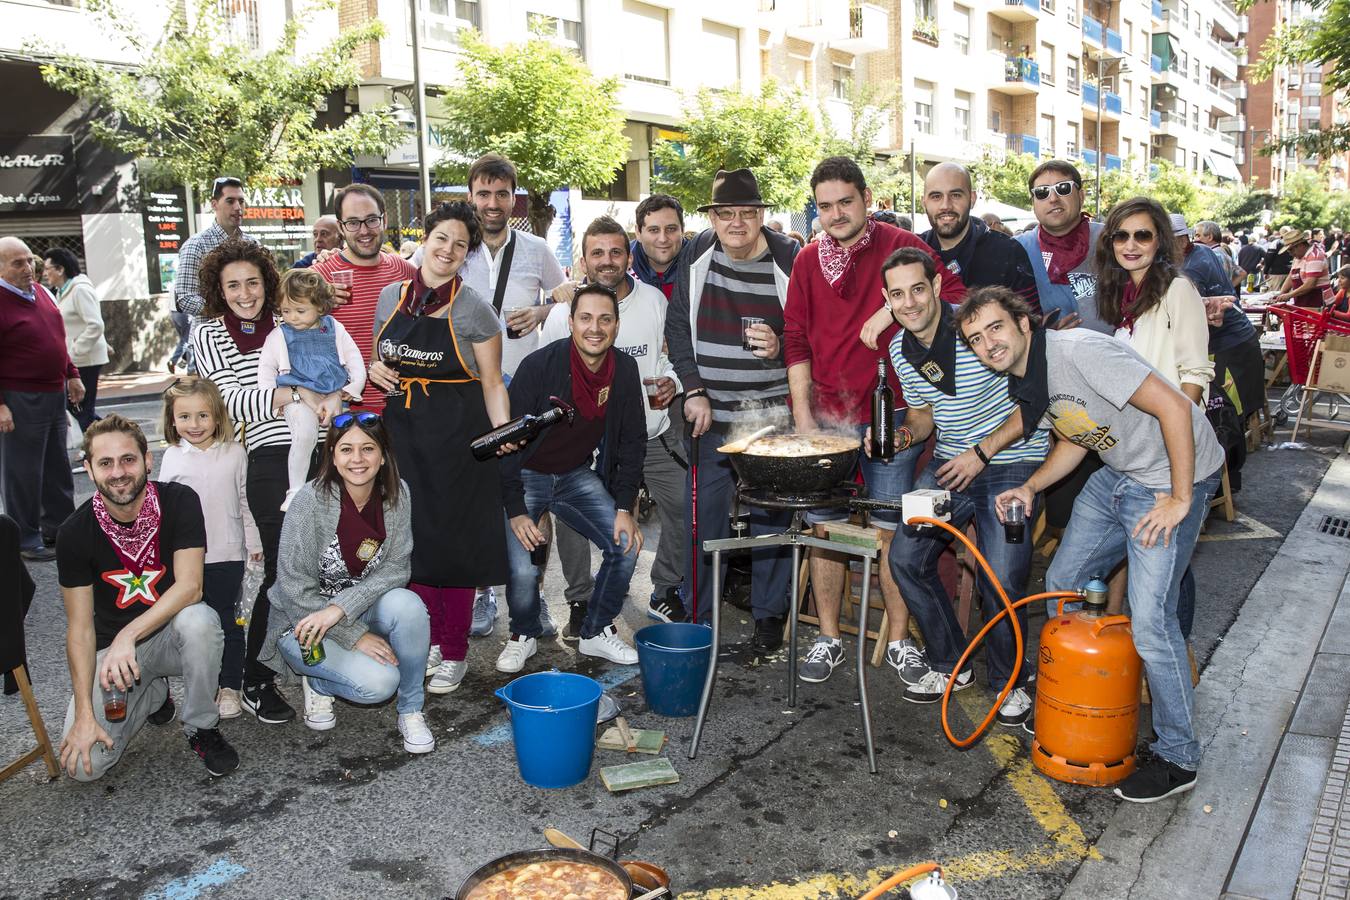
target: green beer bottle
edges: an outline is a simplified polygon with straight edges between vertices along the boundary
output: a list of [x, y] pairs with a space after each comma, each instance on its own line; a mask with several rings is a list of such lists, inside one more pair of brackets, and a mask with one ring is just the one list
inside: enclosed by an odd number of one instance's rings
[[326, 654], [321, 640], [312, 642], [309, 648], [303, 650], [303, 654], [302, 659], [306, 666], [315, 666], [324, 661]]

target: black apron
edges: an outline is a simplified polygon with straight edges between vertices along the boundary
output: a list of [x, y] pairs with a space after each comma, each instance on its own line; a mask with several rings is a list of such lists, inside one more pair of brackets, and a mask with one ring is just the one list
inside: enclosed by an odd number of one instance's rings
[[491, 428], [480, 380], [469, 371], [452, 328], [452, 314], [457, 288], [443, 316], [413, 317], [405, 312], [411, 302], [411, 282], [404, 282], [399, 306], [376, 335], [376, 349], [386, 340], [403, 347], [400, 385], [404, 393], [403, 403], [392, 397], [383, 414], [401, 476], [411, 488], [413, 545], [411, 581], [436, 587], [470, 587], [503, 584], [507, 578], [506, 540], [498, 461], [478, 462], [469, 450], [472, 439]]

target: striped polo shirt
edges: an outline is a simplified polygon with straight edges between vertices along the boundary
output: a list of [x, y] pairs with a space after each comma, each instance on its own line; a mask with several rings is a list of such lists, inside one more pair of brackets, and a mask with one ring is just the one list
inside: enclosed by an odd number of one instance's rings
[[[935, 456], [942, 459], [952, 459], [970, 448], [996, 430], [1017, 407], [1009, 395], [1008, 380], [984, 366], [962, 340], [956, 343], [955, 397], [945, 394], [921, 376], [905, 358], [901, 351], [903, 332], [899, 332], [889, 345], [891, 360], [899, 378], [906, 403], [911, 407], [930, 406], [937, 432]], [[1036, 431], [1031, 438], [1017, 441], [995, 455], [990, 463], [1039, 462], [1047, 456], [1050, 435], [1043, 431]]]
[[777, 292], [772, 255], [767, 252], [756, 260], [740, 261], [731, 259], [720, 248], [714, 249], [697, 312], [697, 340], [694, 348], [700, 375], [712, 408], [714, 429], [724, 434], [741, 425], [759, 427], [777, 419], [788, 420], [787, 398], [789, 393], [786, 367], [781, 359], [762, 359], [743, 349], [741, 320], [743, 316], [759, 317], [781, 337], [785, 324], [783, 307]]

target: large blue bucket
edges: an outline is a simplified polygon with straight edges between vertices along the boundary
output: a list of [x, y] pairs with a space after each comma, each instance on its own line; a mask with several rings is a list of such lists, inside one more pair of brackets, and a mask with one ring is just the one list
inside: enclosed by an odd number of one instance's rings
[[646, 626], [635, 633], [634, 642], [638, 652], [644, 691], [649, 709], [657, 714], [670, 717], [683, 717], [696, 715], [711, 657], [712, 630], [707, 626], [685, 623], [666, 623]]
[[494, 692], [510, 710], [517, 762], [522, 779], [532, 786], [543, 788], [563, 788], [578, 784], [588, 777], [593, 755], [598, 704], [602, 691], [601, 685], [591, 678], [577, 674], [548, 671], [521, 676]]

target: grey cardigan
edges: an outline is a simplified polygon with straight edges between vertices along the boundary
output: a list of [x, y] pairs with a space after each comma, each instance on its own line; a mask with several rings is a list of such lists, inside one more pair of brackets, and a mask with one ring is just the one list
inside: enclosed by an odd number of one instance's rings
[[342, 607], [346, 617], [327, 632], [325, 639], [332, 639], [348, 650], [369, 630], [360, 617], [383, 595], [392, 589], [406, 587], [411, 576], [411, 495], [407, 484], [401, 482], [397, 504], [385, 503], [385, 541], [381, 554], [368, 565], [359, 581], [328, 599], [319, 592], [318, 560], [334, 537], [341, 507], [341, 499], [309, 482], [293, 497], [284, 520], [278, 553], [276, 581], [268, 592], [271, 608], [268, 636], [258, 659], [284, 675], [290, 671], [277, 652], [277, 641], [299, 620], [332, 604]]

